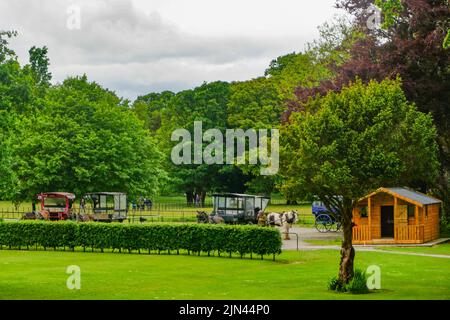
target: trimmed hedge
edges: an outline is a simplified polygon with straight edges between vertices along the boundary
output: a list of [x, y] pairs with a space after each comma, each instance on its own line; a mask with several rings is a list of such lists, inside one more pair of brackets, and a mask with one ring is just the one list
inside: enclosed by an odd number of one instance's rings
[[90, 222], [86, 223], [63, 222], [22, 221], [20, 222], [0, 223], [0, 245], [12, 248], [34, 247], [53, 248], [72, 248], [78, 247], [103, 250], [110, 249], [130, 251], [135, 250], [160, 251], [174, 251], [185, 250], [189, 252], [205, 252], [209, 254], [213, 252], [233, 254], [237, 253], [241, 255], [250, 254], [264, 255], [280, 253], [282, 242], [280, 232], [276, 229], [251, 226], [237, 226], [193, 224], [156, 224], [138, 225], [110, 224]]

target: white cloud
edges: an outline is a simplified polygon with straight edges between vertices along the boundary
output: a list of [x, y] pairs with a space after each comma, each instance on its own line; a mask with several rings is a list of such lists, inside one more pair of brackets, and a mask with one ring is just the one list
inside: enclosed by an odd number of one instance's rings
[[[306, 42], [317, 36], [316, 26], [331, 18], [336, 11], [333, 7], [334, 0], [305, 1], [291, 0], [163, 0], [146, 1], [142, 0], [1, 0], [0, 5], [0, 29], [14, 29], [19, 31], [20, 36], [11, 43], [23, 63], [28, 59], [27, 50], [34, 45], [48, 47], [54, 81], [61, 81], [68, 76], [86, 73], [88, 77], [123, 96], [130, 98], [153, 91], [187, 89], [200, 84], [204, 81], [222, 80], [227, 81], [247, 79], [261, 75], [272, 58], [289, 52], [301, 50]], [[78, 5], [81, 10], [81, 30], [69, 30], [66, 26], [68, 17], [67, 8], [71, 5]]]

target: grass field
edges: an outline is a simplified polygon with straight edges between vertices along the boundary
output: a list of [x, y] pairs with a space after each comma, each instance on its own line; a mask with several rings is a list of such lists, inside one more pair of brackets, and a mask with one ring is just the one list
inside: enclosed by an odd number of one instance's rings
[[446, 243], [448, 244], [443, 244], [431, 247], [378, 247], [378, 249], [392, 251], [408, 252], [413, 253], [433, 254], [448, 255], [450, 256], [450, 243]]
[[[356, 258], [357, 267], [364, 268], [374, 264], [380, 266], [382, 290], [366, 295], [337, 294], [326, 290], [327, 280], [337, 273], [339, 254], [338, 250], [326, 250], [301, 252], [287, 251], [278, 257], [276, 261], [194, 256], [159, 255], [38, 251], [17, 251], [1, 250], [0, 255], [0, 299], [7, 299], [260, 299], [450, 299], [450, 259], [437, 258], [369, 252], [358, 252]], [[78, 265], [81, 269], [81, 290], [69, 290], [66, 286], [66, 268], [70, 265]]]

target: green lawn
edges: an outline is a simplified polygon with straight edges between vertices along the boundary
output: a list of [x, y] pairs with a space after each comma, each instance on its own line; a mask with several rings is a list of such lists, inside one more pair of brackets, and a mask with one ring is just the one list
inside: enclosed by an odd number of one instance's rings
[[[275, 262], [268, 260], [256, 260], [218, 257], [132, 254], [37, 251], [17, 251], [1, 250], [0, 255], [0, 299], [7, 299], [450, 299], [450, 259], [410, 256], [371, 252], [358, 252], [356, 259], [358, 267], [363, 268], [373, 264], [380, 266], [382, 274], [382, 291], [365, 295], [336, 294], [326, 289], [327, 279], [336, 274], [340, 253], [336, 250], [327, 250], [302, 252], [288, 251], [279, 256]], [[81, 290], [70, 290], [66, 288], [66, 268], [70, 265], [78, 265], [81, 269]]]
[[446, 255], [450, 255], [450, 243], [446, 243], [448, 244], [443, 244], [431, 247], [377, 247], [377, 249], [392, 251], [409, 252], [414, 253], [435, 254]]

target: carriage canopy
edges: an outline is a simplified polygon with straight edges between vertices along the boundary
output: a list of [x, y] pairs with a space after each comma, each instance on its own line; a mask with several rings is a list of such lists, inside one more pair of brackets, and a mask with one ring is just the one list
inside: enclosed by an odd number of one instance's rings
[[92, 193], [87, 193], [84, 197], [89, 203], [92, 207], [92, 212], [94, 216], [94, 220], [102, 221], [123, 220], [127, 217], [127, 197], [125, 193], [115, 192], [96, 192]]
[[41, 202], [41, 209], [40, 211], [42, 215], [47, 217], [51, 220], [65, 220], [70, 218], [71, 213], [72, 209], [72, 205], [75, 198], [75, 194], [64, 192], [48, 192], [44, 193], [37, 194], [37, 199]]
[[265, 211], [270, 201], [270, 198], [262, 196], [232, 193], [213, 194], [213, 215], [218, 215], [224, 218], [225, 222], [230, 223], [256, 223], [256, 217], [259, 211]]

